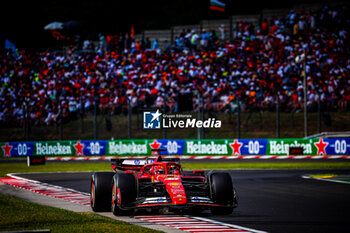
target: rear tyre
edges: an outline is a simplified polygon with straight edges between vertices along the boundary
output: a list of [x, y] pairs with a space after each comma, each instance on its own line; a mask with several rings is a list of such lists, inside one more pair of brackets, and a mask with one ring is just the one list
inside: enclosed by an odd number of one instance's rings
[[234, 205], [236, 205], [236, 200], [235, 193], [230, 175], [227, 173], [215, 173], [211, 175], [211, 194], [213, 199], [216, 204], [225, 205], [222, 207], [212, 207], [211, 210], [212, 214], [217, 215], [228, 215], [232, 213], [234, 208]]
[[133, 210], [127, 208], [130, 207], [130, 203], [134, 202], [136, 199], [137, 194], [136, 183], [134, 175], [126, 173], [118, 173], [114, 175], [113, 179], [112, 190], [111, 201], [112, 211], [114, 215], [119, 216], [131, 215], [133, 212]]
[[91, 208], [96, 212], [110, 211], [111, 209], [110, 205], [111, 199], [110, 192], [111, 194], [112, 188], [112, 180], [115, 173], [111, 172], [97, 172], [92, 175], [91, 180], [91, 187], [90, 200]]

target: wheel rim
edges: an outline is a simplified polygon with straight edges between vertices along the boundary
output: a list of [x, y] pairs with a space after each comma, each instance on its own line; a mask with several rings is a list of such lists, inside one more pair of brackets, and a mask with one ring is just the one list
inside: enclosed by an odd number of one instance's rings
[[112, 205], [114, 209], [115, 203], [116, 192], [115, 189], [115, 184], [113, 184], [112, 193]]
[[91, 203], [91, 205], [93, 208], [95, 201], [94, 202], [95, 194], [94, 184], [95, 183], [91, 182], [91, 199], [90, 197]]
[[116, 199], [118, 204], [122, 203], [121, 202], [121, 196], [120, 189], [118, 188], [116, 188]]

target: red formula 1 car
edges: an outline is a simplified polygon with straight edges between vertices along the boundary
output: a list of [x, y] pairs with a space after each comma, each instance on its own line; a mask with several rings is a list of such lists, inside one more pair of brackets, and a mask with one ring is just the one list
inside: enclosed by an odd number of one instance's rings
[[130, 215], [136, 209], [146, 208], [149, 209], [166, 209], [169, 211], [177, 211], [188, 210], [197, 212], [206, 209], [210, 209], [213, 215], [226, 215], [231, 214], [234, 208], [237, 207], [237, 196], [230, 175], [224, 172], [209, 171], [205, 176], [204, 170], [195, 170], [191, 172], [184, 172], [181, 167], [179, 159], [163, 159], [160, 155], [156, 160], [112, 159], [110, 164], [115, 172], [97, 172], [92, 175], [91, 184], [91, 206], [94, 211], [111, 211], [116, 215]]

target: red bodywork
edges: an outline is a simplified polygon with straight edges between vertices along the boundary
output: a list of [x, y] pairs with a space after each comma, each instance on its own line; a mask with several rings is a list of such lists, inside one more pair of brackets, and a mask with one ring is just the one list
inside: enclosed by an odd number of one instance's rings
[[[165, 206], [172, 207], [183, 207], [185, 206], [190, 208], [194, 206], [221, 206], [212, 202], [208, 190], [204, 170], [196, 170], [190, 173], [184, 173], [179, 163], [171, 161], [165, 161], [159, 156], [154, 162], [148, 163], [150, 161], [146, 160], [145, 164], [139, 164], [140, 160], [129, 160], [129, 162], [118, 160], [120, 163], [112, 162], [112, 167], [114, 171], [121, 170], [134, 175], [137, 182], [136, 182], [139, 187], [138, 200], [132, 208], [151, 207], [161, 207]], [[203, 193], [198, 196], [189, 195], [189, 190], [193, 189], [194, 185], [197, 185], [196, 189], [203, 190]], [[146, 192], [142, 193], [142, 188], [148, 188]], [[160, 195], [159, 193], [164, 193], [167, 195]], [[154, 191], [154, 196], [149, 196], [153, 193]], [[185, 187], [187, 187], [188, 194]]]

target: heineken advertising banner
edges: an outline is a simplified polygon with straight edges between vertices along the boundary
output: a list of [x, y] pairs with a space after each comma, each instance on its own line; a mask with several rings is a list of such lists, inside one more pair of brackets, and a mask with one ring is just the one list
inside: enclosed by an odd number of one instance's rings
[[290, 146], [291, 147], [302, 147], [303, 149], [303, 154], [306, 155], [318, 155], [316, 145], [313, 143], [316, 143], [316, 139], [306, 139], [308, 140], [302, 139], [275, 139], [273, 140], [269, 140], [266, 154], [275, 155], [288, 155]]
[[185, 149], [184, 154], [187, 155], [265, 155], [267, 146], [268, 139], [229, 139], [225, 140], [185, 140]]
[[93, 156], [94, 155], [106, 155], [107, 147], [107, 141], [93, 141], [83, 140], [81, 141], [77, 141], [75, 145], [74, 143], [73, 146], [75, 150], [76, 155], [80, 156], [81, 155]]
[[72, 141], [57, 141], [53, 142], [35, 142], [34, 144], [35, 146], [33, 155], [46, 156], [56, 156], [60, 155], [71, 156], [75, 155], [75, 153], [73, 153], [72, 145]]
[[350, 138], [333, 138], [329, 139], [325, 138], [317, 138], [315, 139], [272, 139], [268, 140], [268, 144], [266, 154], [269, 155], [288, 155], [290, 147], [303, 147], [303, 155], [350, 155]]
[[33, 155], [34, 149], [34, 142], [8, 142], [4, 143], [0, 143], [1, 148], [0, 151], [0, 157], [22, 157], [29, 156]]
[[150, 145], [152, 149], [164, 149], [167, 151], [161, 151], [160, 154], [169, 155], [183, 155], [184, 153], [185, 144], [185, 140], [171, 140], [163, 139], [159, 139], [157, 140], [153, 140], [153, 143]]
[[151, 148], [150, 150], [149, 140], [114, 140], [112, 141], [108, 141], [108, 144], [107, 155], [147, 155], [151, 154]]
[[19, 142], [0, 142], [0, 157], [50, 156], [103, 156], [105, 155], [118, 156], [152, 155], [157, 154], [151, 149], [165, 149], [160, 154], [169, 155], [209, 155], [213, 156], [217, 155], [230, 156], [267, 155], [288, 155], [290, 147], [303, 148], [303, 155], [350, 155], [350, 138], [318, 138], [316, 139], [222, 139], [190, 140], [161, 139], [143, 140], [85, 140], [63, 141]]

